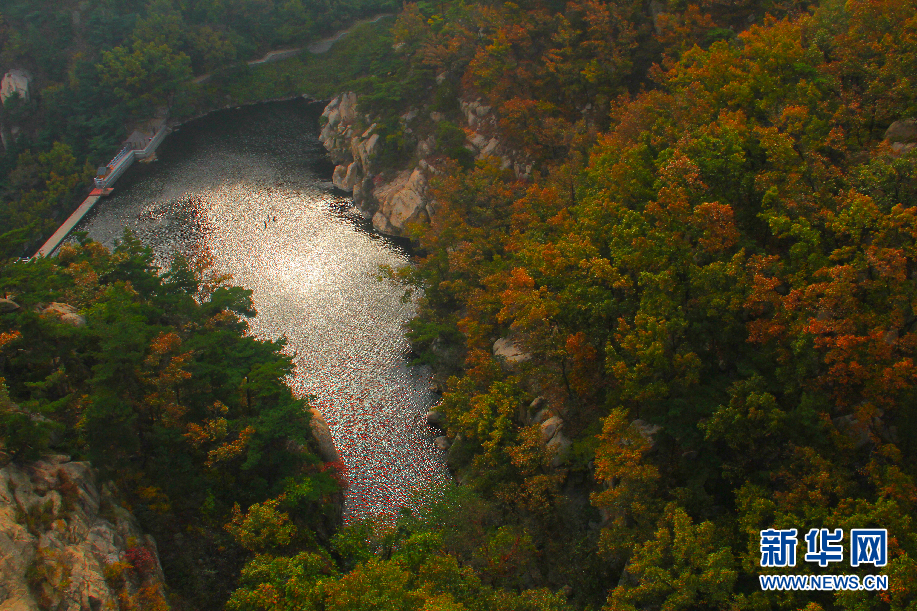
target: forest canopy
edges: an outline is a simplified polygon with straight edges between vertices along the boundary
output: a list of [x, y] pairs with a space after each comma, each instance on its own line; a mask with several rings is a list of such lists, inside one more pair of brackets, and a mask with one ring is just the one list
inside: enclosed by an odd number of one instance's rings
[[[234, 609], [603, 609], [608, 611], [705, 609], [910, 610], [917, 599], [917, 425], [914, 417], [917, 344], [917, 91], [917, 2], [910, 0], [670, 2], [529, 0], [522, 2], [417, 2], [404, 5], [376, 57], [352, 75], [363, 112], [378, 124], [392, 168], [427, 134], [408, 133], [398, 119], [415, 108], [437, 112], [433, 219], [413, 228], [418, 264], [396, 273], [409, 289], [423, 289], [419, 312], [409, 329], [416, 358], [438, 371], [451, 467], [461, 485], [430, 496], [427, 509], [389, 524], [356, 523], [336, 530], [328, 508], [338, 484], [309, 454], [290, 452], [286, 440], [303, 443], [309, 415], [281, 382], [290, 365], [276, 344], [257, 342], [243, 333], [251, 305], [242, 289], [207, 284], [194, 262], [177, 260], [165, 274], [152, 269], [147, 251], [129, 236], [113, 254], [92, 243], [69, 247], [53, 260], [4, 265], [0, 288], [22, 308], [0, 316], [4, 451], [25, 458], [52, 446], [90, 457], [114, 476], [159, 535], [183, 520], [202, 520], [201, 544], [169, 559], [188, 593], [209, 578], [201, 605]], [[49, 211], [84, 180], [87, 133], [115, 137], [126, 117], [148, 111], [119, 97], [132, 76], [110, 71], [110, 89], [92, 86], [99, 67], [133, 58], [162, 70], [157, 100], [180, 95], [190, 76], [315, 31], [321, 12], [295, 3], [175, 4], [160, 0], [117, 11], [103, 3], [88, 21], [106, 42], [92, 60], [29, 52], [28, 35], [78, 36], [66, 19], [35, 16], [18, 5], [4, 18], [30, 27], [4, 30], [4, 57], [26, 58], [53, 79], [38, 105], [13, 110], [42, 124], [34, 143], [5, 157], [8, 227], [27, 233], [49, 224]], [[759, 576], [789, 574], [790, 569], [762, 566], [762, 531], [796, 529], [800, 540], [794, 574], [885, 575], [891, 586], [881, 591], [762, 591]], [[887, 529], [887, 564], [854, 567], [846, 560], [829, 568], [803, 561], [804, 535], [814, 529], [843, 529], [845, 552], [853, 529]], [[500, 138], [531, 171], [467, 154], [462, 102], [491, 110], [486, 136]], [[205, 577], [187, 560], [216, 540], [234, 550], [215, 577]], [[87, 324], [67, 327], [42, 311], [49, 302], [71, 304]], [[514, 342], [528, 357], [513, 365], [494, 355], [497, 340]], [[160, 481], [155, 467], [179, 464], [187, 479]], [[122, 113], [100, 118], [87, 110], [99, 102]], [[86, 109], [65, 121], [67, 108]]]

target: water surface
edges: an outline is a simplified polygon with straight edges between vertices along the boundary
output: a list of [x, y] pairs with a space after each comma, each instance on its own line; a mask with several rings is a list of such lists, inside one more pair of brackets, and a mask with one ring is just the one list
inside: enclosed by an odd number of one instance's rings
[[348, 472], [349, 488], [344, 510], [347, 520], [367, 513], [388, 514], [408, 503], [413, 489], [448, 478], [440, 451], [431, 442], [424, 417], [434, 397], [428, 389], [430, 372], [406, 366], [407, 345], [402, 326], [414, 313], [414, 303], [402, 301], [403, 289], [377, 280], [380, 265], [399, 266], [409, 263], [408, 255], [398, 244], [373, 232], [353, 209], [351, 200], [335, 193], [329, 180], [332, 169], [317, 138], [316, 119], [321, 110], [300, 100], [223, 111], [187, 125], [168, 137], [157, 153], [158, 161], [134, 166], [117, 184], [113, 195], [101, 201], [76, 229], [111, 247], [127, 226], [153, 249], [158, 265], [165, 267], [174, 253], [212, 258], [215, 272], [232, 274], [232, 283], [251, 289], [258, 314], [250, 323], [254, 336], [272, 339], [286, 336], [297, 367], [290, 385], [299, 396], [315, 395], [312, 404], [324, 414]]

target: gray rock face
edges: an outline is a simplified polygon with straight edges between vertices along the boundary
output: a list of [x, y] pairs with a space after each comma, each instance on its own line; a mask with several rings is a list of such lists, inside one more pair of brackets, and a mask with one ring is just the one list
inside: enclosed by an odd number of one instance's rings
[[[445, 114], [427, 109], [412, 109], [399, 117], [406, 133], [417, 134], [416, 156], [418, 160], [414, 169], [404, 169], [392, 179], [389, 174], [382, 175], [377, 165], [382, 143], [375, 124], [364, 130], [358, 123], [356, 94], [349, 92], [337, 96], [328, 103], [322, 115], [323, 123], [320, 139], [336, 166], [332, 181], [337, 188], [354, 193], [354, 202], [365, 218], [371, 219], [377, 231], [404, 237], [408, 225], [415, 222], [425, 222], [435, 215], [437, 206], [428, 193], [427, 178], [437, 173], [435, 166], [436, 136], [418, 131], [426, 126], [411, 123], [419, 117], [426, 117], [427, 125], [445, 120]], [[496, 158], [503, 169], [512, 169], [518, 178], [527, 179], [533, 171], [531, 160], [521, 153], [507, 149], [493, 133], [497, 130], [497, 120], [491, 108], [478, 100], [460, 100], [460, 107], [471, 133], [465, 147], [474, 153], [476, 159]]]
[[371, 169], [373, 166], [374, 157], [380, 152], [381, 146], [378, 133], [368, 133], [375, 128], [375, 123], [363, 136], [352, 145], [352, 153], [354, 157], [359, 159], [361, 167]]
[[463, 113], [469, 126], [473, 129], [475, 129], [484, 123], [485, 119], [491, 110], [491, 107], [482, 104], [480, 100], [462, 101], [460, 104]]
[[485, 105], [479, 100], [462, 100], [460, 104], [467, 123], [472, 132], [467, 141], [466, 148], [473, 152], [477, 160], [484, 160], [491, 157], [497, 158], [502, 169], [512, 169], [518, 179], [528, 179], [531, 175], [534, 166], [529, 158], [518, 151], [511, 150], [501, 143], [497, 137], [492, 137], [493, 133], [498, 132], [497, 125], [497, 120], [490, 106]]
[[364, 177], [361, 181], [354, 185], [353, 192], [354, 203], [361, 213], [367, 220], [371, 219], [374, 211], [374, 200], [372, 196], [374, 187], [372, 179], [368, 177]]
[[355, 185], [360, 183], [362, 179], [362, 171], [361, 164], [355, 161], [348, 166], [343, 182], [343, 189], [352, 191]]
[[348, 190], [343, 186], [345, 175], [346, 177], [347, 169], [344, 165], [337, 165], [334, 170], [332, 176], [332, 182], [335, 187], [339, 189]]
[[346, 166], [353, 162], [354, 158], [350, 150], [351, 141], [355, 134], [354, 130], [355, 126], [357, 97], [355, 93], [349, 92], [335, 97], [326, 107], [321, 117], [325, 121], [320, 134], [320, 140], [328, 151], [331, 158], [334, 163]]
[[374, 195], [379, 203], [379, 209], [373, 217], [373, 225], [379, 232], [400, 235], [408, 224], [418, 220], [425, 215], [425, 195], [427, 184], [424, 174], [418, 167], [413, 170], [401, 172], [393, 181], [376, 188]]
[[348, 192], [353, 192], [355, 186], [361, 183], [362, 179], [362, 172], [360, 162], [354, 161], [347, 166], [337, 165], [333, 173], [332, 180], [335, 187]]
[[162, 574], [155, 543], [152, 538], [142, 532], [131, 514], [116, 503], [107, 487], [98, 488], [95, 473], [86, 462], [71, 462], [67, 456], [53, 456], [25, 465], [9, 464], [0, 470], [0, 594], [0, 607], [3, 611], [51, 609], [78, 611], [93, 609], [120, 609], [119, 600], [138, 596], [141, 590], [167, 608]]
[[[319, 137], [336, 166], [332, 179], [333, 184], [338, 188], [353, 193], [355, 204], [366, 218], [372, 219], [374, 227], [381, 232], [394, 235], [403, 235], [406, 227], [410, 222], [429, 220], [426, 195], [427, 183], [425, 170], [418, 168], [403, 171], [390, 180], [384, 181], [374, 174], [376, 161], [381, 151], [382, 142], [374, 124], [361, 132], [357, 131], [356, 116], [357, 97], [353, 92], [336, 96], [326, 107], [322, 116], [326, 120]], [[408, 113], [406, 121], [415, 118]]]
[[[353, 193], [355, 204], [366, 218], [372, 219], [374, 227], [381, 233], [403, 236], [409, 223], [428, 221], [435, 205], [428, 197], [427, 176], [436, 171], [424, 158], [432, 154], [435, 148], [435, 137], [429, 136], [420, 140], [417, 148], [419, 160], [416, 168], [403, 170], [392, 178], [380, 176], [376, 164], [383, 145], [375, 123], [361, 132], [357, 124], [357, 96], [351, 92], [335, 97], [326, 107], [322, 115], [324, 123], [319, 137], [336, 166], [332, 181], [336, 187]], [[419, 111], [415, 109], [400, 117], [405, 125], [419, 116]]]

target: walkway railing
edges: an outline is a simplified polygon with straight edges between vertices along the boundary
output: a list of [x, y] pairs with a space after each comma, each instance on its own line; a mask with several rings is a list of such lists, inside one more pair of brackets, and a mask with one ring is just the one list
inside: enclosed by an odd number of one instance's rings
[[105, 175], [94, 179], [95, 189], [45, 243], [39, 249], [34, 256], [49, 256], [60, 244], [85, 215], [89, 212], [102, 195], [102, 190], [109, 188], [132, 164], [135, 159], [145, 159], [152, 155], [165, 137], [168, 131], [167, 125], [164, 121], [160, 128], [143, 149], [135, 149], [133, 144], [127, 142], [113, 158], [106, 167], [107, 171]]
[[168, 129], [165, 123], [164, 123], [143, 149], [135, 149], [131, 143], [127, 143], [106, 166], [108, 170], [104, 176], [96, 177], [94, 180], [95, 187], [99, 189], [104, 189], [110, 187], [136, 159], [145, 159], [154, 153], [156, 149], [165, 137]]

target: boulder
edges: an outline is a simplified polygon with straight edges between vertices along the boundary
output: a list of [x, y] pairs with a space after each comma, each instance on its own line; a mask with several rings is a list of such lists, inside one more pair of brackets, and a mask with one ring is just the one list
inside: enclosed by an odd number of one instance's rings
[[337, 165], [334, 170], [332, 174], [332, 183], [336, 188], [347, 191], [346, 190], [343, 185], [344, 181], [347, 171], [347, 167], [341, 165]]
[[362, 170], [361, 166], [357, 161], [349, 165], [343, 181], [343, 188], [348, 191], [352, 191], [355, 185], [360, 183], [362, 179]]
[[555, 468], [559, 467], [567, 461], [572, 442], [564, 435], [562, 431], [558, 431], [546, 445], [548, 452], [552, 455], [551, 466]]
[[326, 462], [335, 462], [340, 461], [340, 457], [337, 451], [332, 438], [329, 427], [321, 412], [314, 408], [309, 408], [312, 415], [310, 423], [312, 434], [317, 446], [318, 452], [321, 459]]
[[447, 437], [443, 436], [439, 436], [434, 439], [434, 443], [436, 447], [445, 452], [449, 449], [451, 445]]
[[917, 119], [911, 118], [896, 121], [889, 126], [885, 133], [884, 138], [890, 145], [890, 147], [894, 153], [899, 155], [912, 151], [917, 145]]
[[4, 298], [0, 298], [0, 313], [7, 313], [15, 311], [21, 308], [16, 302], [9, 299]]
[[531, 355], [526, 352], [512, 335], [498, 339], [493, 346], [493, 352], [494, 356], [506, 363], [511, 368], [519, 367], [518, 365], [531, 359]]
[[542, 443], [548, 444], [551, 439], [559, 432], [563, 425], [563, 420], [557, 416], [553, 416], [542, 422], [540, 426]]
[[53, 302], [38, 311], [41, 316], [50, 316], [59, 318], [60, 322], [77, 327], [81, 327], [86, 324], [86, 320], [74, 307], [64, 303]]
[[885, 140], [891, 143], [910, 143], [917, 142], [917, 119], [913, 118], [908, 118], [893, 122], [886, 131], [884, 136]]
[[440, 428], [444, 428], [446, 421], [445, 415], [441, 412], [434, 410], [432, 410], [426, 413], [426, 421], [428, 425]]

